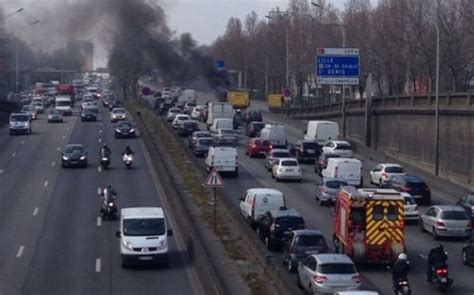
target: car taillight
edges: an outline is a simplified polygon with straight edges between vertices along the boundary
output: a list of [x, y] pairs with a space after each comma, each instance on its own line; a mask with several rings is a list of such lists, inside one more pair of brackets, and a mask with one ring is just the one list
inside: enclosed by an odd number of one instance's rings
[[437, 268], [436, 270], [436, 274], [439, 275], [447, 275], [448, 273], [448, 269], [446, 268]]
[[328, 192], [328, 188], [326, 187], [321, 187], [321, 192]]
[[317, 283], [321, 283], [319, 284], [323, 283], [323, 282], [328, 280], [327, 276], [318, 274], [313, 277], [315, 282]]
[[275, 232], [275, 228], [276, 228], [275, 224], [272, 224], [270, 228], [271, 233], [272, 232]]
[[445, 223], [442, 221], [438, 221], [436, 222], [437, 226], [444, 227], [445, 227]]
[[302, 153], [304, 152], [304, 148], [302, 146], [300, 149], [301, 154]]
[[256, 144], [252, 144], [251, 147], [252, 148], [256, 148], [258, 146]]
[[273, 149], [273, 146], [271, 145], [270, 144], [269, 149]]
[[408, 191], [411, 189], [407, 186], [402, 186], [399, 188], [403, 191]]
[[362, 276], [359, 274], [355, 274], [357, 275], [353, 275], [351, 279], [352, 281], [352, 282], [356, 283], [360, 283], [362, 280]]
[[381, 177], [384, 178], [388, 178], [388, 174], [384, 173], [383, 172]]

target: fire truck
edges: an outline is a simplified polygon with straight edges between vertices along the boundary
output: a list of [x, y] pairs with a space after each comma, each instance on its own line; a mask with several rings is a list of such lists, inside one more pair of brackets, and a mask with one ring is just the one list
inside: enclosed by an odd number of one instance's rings
[[402, 252], [406, 253], [404, 237], [404, 197], [398, 192], [392, 189], [371, 189], [367, 188], [359, 189], [350, 186], [346, 186], [341, 189], [336, 198], [334, 223], [335, 221], [333, 240], [335, 247], [337, 253], [344, 253], [351, 257], [355, 262], [375, 264], [392, 264]]

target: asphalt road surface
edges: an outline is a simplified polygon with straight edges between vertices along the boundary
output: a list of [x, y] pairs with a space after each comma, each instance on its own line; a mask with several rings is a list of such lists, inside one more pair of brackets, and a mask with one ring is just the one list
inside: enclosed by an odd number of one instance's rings
[[[120, 264], [119, 241], [115, 236], [120, 221], [102, 221], [99, 217], [100, 202], [96, 190], [109, 184], [115, 188], [118, 194], [117, 201], [118, 208], [137, 206], [161, 206], [160, 196], [156, 187], [157, 181], [152, 175], [142, 139], [114, 139], [114, 130], [107, 111], [102, 111], [100, 122], [80, 122], [77, 108], [73, 117], [65, 117], [65, 123], [47, 124], [46, 115], [40, 115], [38, 120], [33, 121], [33, 135], [8, 136], [8, 127], [0, 128], [0, 294], [193, 294], [202, 292], [192, 267], [184, 262], [178, 227], [173, 229], [175, 233], [171, 240], [170, 268], [123, 269]], [[89, 168], [61, 169], [60, 151], [69, 143], [81, 143], [88, 149]], [[112, 151], [111, 170], [98, 171], [98, 154], [102, 142], [107, 142]], [[121, 159], [121, 153], [128, 144], [135, 151], [134, 168], [126, 171]], [[167, 211], [169, 221], [173, 227], [173, 220]]]
[[[266, 171], [263, 159], [251, 158], [245, 155], [244, 145], [248, 141], [244, 132], [241, 128], [238, 150], [240, 168], [238, 178], [226, 178], [224, 188], [234, 207], [239, 208], [239, 199], [247, 189], [258, 187], [274, 188], [283, 192], [286, 198], [288, 206], [297, 209], [304, 217], [308, 228], [318, 229], [323, 232], [329, 245], [332, 246], [333, 223], [332, 212], [326, 207], [321, 207], [315, 200], [314, 195], [318, 178], [317, 174], [313, 170], [313, 165], [302, 164], [303, 176], [303, 183], [297, 183], [277, 182], [271, 177], [271, 173]], [[461, 257], [461, 250], [464, 240], [448, 240], [434, 241], [433, 237], [426, 233], [421, 233], [419, 227], [415, 224], [405, 226], [405, 237], [411, 269], [409, 276], [413, 294], [435, 294], [439, 292], [426, 282], [426, 257], [430, 249], [440, 243], [444, 245], [449, 254], [449, 267], [450, 275], [454, 280], [453, 286], [448, 290], [447, 294], [474, 294], [474, 268], [462, 264]], [[302, 122], [286, 118], [282, 115], [267, 113], [265, 103], [252, 101], [252, 109], [264, 110], [264, 121], [271, 123], [279, 122], [285, 124], [287, 133], [288, 142], [294, 142], [303, 137], [303, 131]], [[385, 294], [389, 294], [393, 292], [391, 288], [392, 284], [391, 273], [386, 267], [369, 266], [363, 266], [358, 269], [367, 278], [366, 285], [372, 285]], [[455, 202], [455, 196], [449, 196], [432, 188], [432, 204], [446, 204]], [[368, 159], [370, 155], [355, 154], [362, 161], [365, 173], [364, 178], [367, 187], [368, 173], [377, 163]], [[214, 95], [207, 93], [200, 93], [198, 97], [198, 103], [203, 103], [208, 100], [215, 100]], [[276, 263], [281, 263], [280, 255], [276, 254]], [[420, 207], [420, 211], [424, 212], [427, 207]], [[407, 172], [416, 174], [416, 170]], [[201, 129], [205, 128], [204, 124], [201, 124]]]

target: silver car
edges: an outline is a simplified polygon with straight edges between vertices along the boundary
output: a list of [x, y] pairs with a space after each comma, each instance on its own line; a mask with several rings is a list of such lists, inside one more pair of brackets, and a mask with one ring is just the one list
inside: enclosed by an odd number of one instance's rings
[[272, 176], [277, 182], [281, 180], [296, 180], [300, 182], [302, 181], [302, 171], [297, 160], [293, 158], [281, 158], [276, 161], [272, 168]]
[[327, 204], [334, 203], [336, 199], [336, 194], [342, 189], [340, 188], [349, 184], [340, 178], [336, 178], [324, 177], [320, 181], [316, 189], [315, 198], [319, 203], [322, 206]]
[[283, 158], [287, 158], [291, 157], [290, 151], [286, 149], [271, 149], [267, 154], [266, 158], [265, 159], [265, 169], [266, 167], [267, 171], [271, 171], [273, 166], [278, 159]]
[[168, 122], [172, 122], [176, 116], [176, 115], [181, 114], [181, 110], [178, 108], [170, 108], [168, 111], [167, 116], [167, 120]]
[[324, 293], [332, 293], [339, 291], [352, 290], [356, 290], [360, 287], [362, 278], [351, 259], [346, 254], [317, 254], [308, 256], [298, 267], [297, 282], [299, 286], [303, 288], [311, 294]]
[[471, 218], [461, 206], [453, 205], [436, 205], [431, 207], [425, 212], [427, 213], [421, 215], [419, 224], [422, 232], [427, 231], [431, 233], [436, 240], [439, 236], [448, 237], [471, 237], [472, 233]]

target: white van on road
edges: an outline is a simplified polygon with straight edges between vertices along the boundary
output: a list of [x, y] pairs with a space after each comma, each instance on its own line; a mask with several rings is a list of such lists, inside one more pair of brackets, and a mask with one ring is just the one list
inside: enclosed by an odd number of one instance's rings
[[307, 129], [305, 133], [304, 138], [306, 140], [316, 141], [320, 146], [324, 146], [331, 140], [337, 140], [339, 135], [339, 127], [337, 122], [327, 121], [321, 121], [316, 120], [312, 121], [308, 121]]
[[322, 170], [322, 177], [329, 178], [340, 178], [346, 181], [348, 184], [359, 188], [363, 186], [363, 179], [362, 170], [363, 168], [362, 163], [360, 160], [353, 158], [328, 158], [326, 168]]
[[256, 227], [256, 222], [262, 217], [265, 212], [273, 210], [277, 210], [282, 207], [286, 207], [285, 199], [283, 193], [275, 189], [267, 188], [251, 188], [253, 189], [248, 189], [240, 200], [240, 211], [243, 217], [248, 221], [252, 228]]
[[282, 149], [286, 149], [288, 144], [286, 136], [286, 133], [284, 125], [278, 124], [266, 124], [264, 128], [260, 131], [260, 137], [262, 140], [266, 140], [270, 142], [272, 148], [277, 149], [275, 148]]
[[210, 147], [205, 161], [206, 168], [209, 172], [214, 169], [220, 172], [230, 172], [234, 177], [238, 177], [238, 165], [237, 158], [238, 158], [236, 149], [232, 147], [224, 147], [219, 146], [215, 147]]
[[55, 103], [55, 109], [61, 112], [65, 116], [71, 116], [72, 114], [72, 101], [70, 97], [71, 96], [56, 96]]

